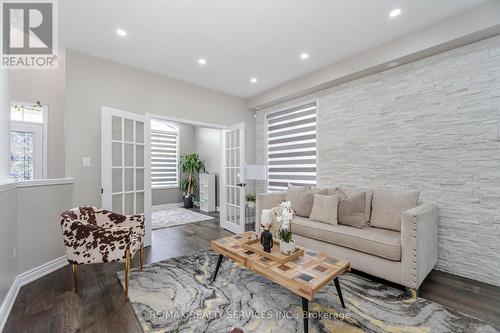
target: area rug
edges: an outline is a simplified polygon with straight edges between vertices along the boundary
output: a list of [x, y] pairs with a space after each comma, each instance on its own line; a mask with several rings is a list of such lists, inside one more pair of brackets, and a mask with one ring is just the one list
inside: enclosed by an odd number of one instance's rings
[[[225, 259], [220, 269], [216, 282], [211, 281], [218, 255], [208, 250], [194, 252], [192, 255], [174, 258], [145, 266], [142, 272], [134, 269], [130, 272], [129, 299], [139, 322], [145, 332], [228, 332], [235, 327], [240, 328], [245, 332], [303, 332], [301, 298], [278, 285]], [[421, 298], [411, 299], [402, 291], [354, 274], [346, 273], [339, 278], [347, 309], [342, 309], [332, 282], [316, 294], [315, 300], [309, 304], [310, 315], [308, 332], [499, 332], [499, 328], [488, 323]], [[118, 277], [123, 286], [124, 272], [117, 272]]]
[[179, 207], [177, 208], [171, 208], [158, 210], [152, 212], [152, 228], [153, 230], [197, 222], [211, 220], [215, 219], [213, 217], [195, 212], [191, 210]]

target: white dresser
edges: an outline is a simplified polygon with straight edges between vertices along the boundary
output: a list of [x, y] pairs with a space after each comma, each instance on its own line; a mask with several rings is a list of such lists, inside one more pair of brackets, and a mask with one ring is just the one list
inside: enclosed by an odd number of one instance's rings
[[216, 210], [216, 193], [215, 174], [203, 173], [205, 174], [199, 174], [199, 196], [200, 210], [207, 212], [212, 212]]

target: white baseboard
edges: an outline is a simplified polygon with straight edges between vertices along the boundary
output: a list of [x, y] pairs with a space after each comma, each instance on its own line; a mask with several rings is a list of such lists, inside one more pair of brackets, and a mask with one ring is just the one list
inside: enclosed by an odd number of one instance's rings
[[18, 275], [19, 281], [20, 286], [23, 286], [33, 281], [53, 272], [54, 271], [68, 264], [66, 256], [62, 256], [51, 261], [34, 268]]
[[175, 208], [182, 207], [183, 203], [181, 202], [179, 203], [174, 203], [158, 205], [153, 205], [152, 207], [152, 211], [155, 211], [164, 209]]
[[8, 317], [17, 297], [20, 288], [18, 275], [16, 276], [7, 294], [4, 299], [0, 308], [0, 332], [2, 332], [5, 325]]
[[51, 273], [56, 270], [67, 265], [68, 263], [66, 256], [62, 256], [18, 275], [17, 275], [12, 284], [5, 298], [0, 307], [0, 331], [1, 333], [6, 323], [7, 319], [14, 304], [18, 294], [21, 287], [29, 283], [46, 275]]

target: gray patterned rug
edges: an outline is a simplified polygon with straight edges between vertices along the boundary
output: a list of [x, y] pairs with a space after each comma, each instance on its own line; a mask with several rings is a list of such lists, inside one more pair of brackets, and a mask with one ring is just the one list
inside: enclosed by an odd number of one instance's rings
[[[175, 258], [145, 266], [142, 272], [132, 269], [130, 279], [129, 298], [135, 313], [145, 332], [229, 332], [231, 328], [238, 327], [247, 332], [302, 332], [301, 301], [300, 297], [256, 274], [238, 266], [228, 259], [224, 260], [215, 283], [211, 279], [218, 255], [205, 249], [191, 255]], [[310, 313], [309, 332], [500, 332], [498, 328], [488, 323], [421, 298], [411, 300], [402, 291], [354, 274], [346, 273], [339, 278], [347, 309], [341, 308], [333, 283], [326, 286], [316, 294], [316, 300], [309, 305]], [[123, 286], [123, 271], [116, 273]]]
[[179, 207], [177, 208], [171, 208], [158, 210], [152, 212], [152, 230], [175, 226], [185, 224], [193, 223], [202, 221], [213, 220], [214, 218], [210, 216], [195, 212], [184, 208]]

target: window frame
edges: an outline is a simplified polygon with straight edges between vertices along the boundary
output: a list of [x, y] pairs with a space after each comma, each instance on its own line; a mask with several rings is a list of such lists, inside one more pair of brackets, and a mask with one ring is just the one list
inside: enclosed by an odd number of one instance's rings
[[[149, 122], [149, 140], [150, 144], [149, 151], [149, 160], [151, 171], [150, 178], [151, 190], [172, 189], [180, 189], [180, 171], [178, 166], [180, 157], [180, 140], [181, 130], [180, 125], [172, 121], [153, 117], [148, 120]], [[152, 155], [151, 153], [154, 145], [152, 139], [153, 133], [156, 131], [151, 128], [151, 121], [157, 121], [165, 123], [172, 127], [176, 128], [177, 132], [176, 149], [176, 161], [175, 165], [176, 173], [176, 185], [154, 185], [153, 180], [153, 170]]]
[[[268, 175], [267, 179], [265, 181], [265, 188], [266, 192], [269, 192], [269, 168], [268, 131], [268, 127], [269, 125], [267, 116], [272, 114], [281, 112], [289, 110], [294, 108], [303, 106], [314, 103], [316, 108], [316, 123], [315, 127], [316, 139], [316, 180], [315, 178], [316, 185], [313, 186], [320, 187], [320, 168], [319, 131], [319, 123], [320, 107], [319, 98], [314, 99], [309, 99], [291, 103], [290, 104], [286, 103], [278, 107], [272, 108], [267, 111], [264, 111], [262, 116], [264, 117], [263, 125], [264, 139], [264, 162], [266, 166], [267, 170], [266, 171]], [[275, 192], [281, 192], [279, 191], [272, 191]]]
[[[9, 108], [9, 118], [11, 126], [10, 132], [17, 131], [12, 129], [12, 124], [15, 124], [20, 127], [25, 126], [29, 127], [32, 126], [41, 126], [42, 130], [42, 149], [41, 176], [37, 178], [34, 174], [33, 178], [34, 180], [39, 179], [47, 179], [48, 169], [47, 163], [48, 159], [48, 105], [41, 105], [42, 113], [42, 122], [37, 122], [22, 120], [12, 120], [10, 110]], [[23, 102], [12, 100], [11, 99], [10, 106], [11, 109], [14, 105], [26, 106], [30, 107], [33, 106], [33, 103]], [[10, 139], [9, 141], [9, 160], [11, 152]], [[34, 170], [36, 167], [34, 165]]]

